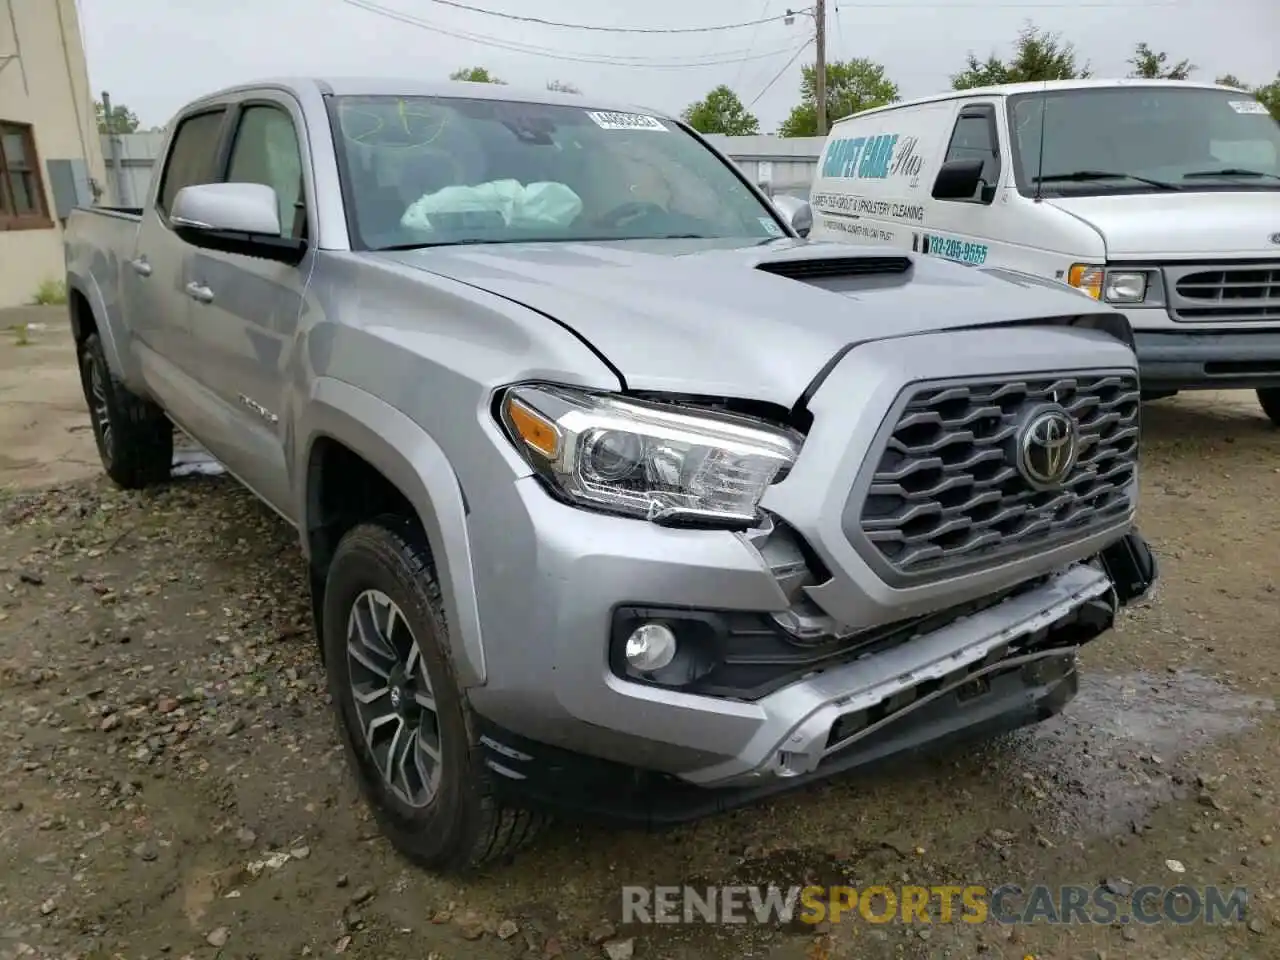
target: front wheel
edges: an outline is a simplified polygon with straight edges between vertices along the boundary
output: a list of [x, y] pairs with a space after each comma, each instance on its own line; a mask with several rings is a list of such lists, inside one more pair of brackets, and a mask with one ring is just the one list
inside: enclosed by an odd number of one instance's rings
[[514, 851], [533, 837], [543, 818], [530, 811], [502, 806], [492, 788], [492, 777], [484, 762], [469, 708], [456, 682], [449, 653], [448, 632], [439, 587], [424, 537], [414, 524], [393, 516], [355, 527], [340, 540], [326, 578], [321, 625], [329, 685], [349, 761], [384, 833], [401, 853], [428, 870], [464, 870]]
[[171, 477], [174, 440], [172, 424], [156, 404], [133, 393], [111, 373], [98, 333], [90, 333], [79, 347], [79, 364], [82, 386], [98, 451], [105, 471], [116, 484], [125, 489], [137, 489], [163, 482]]
[[1273, 387], [1271, 388], [1261, 388], [1256, 391], [1261, 407], [1273, 424], [1280, 426], [1280, 388]]

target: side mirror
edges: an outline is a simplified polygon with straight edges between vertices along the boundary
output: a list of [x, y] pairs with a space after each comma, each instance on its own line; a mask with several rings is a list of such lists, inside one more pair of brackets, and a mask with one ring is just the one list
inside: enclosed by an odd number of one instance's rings
[[790, 195], [780, 194], [772, 197], [772, 203], [782, 216], [801, 237], [808, 237], [813, 225], [812, 208], [808, 202]]
[[304, 241], [282, 236], [276, 191], [269, 186], [252, 183], [211, 183], [183, 187], [175, 197], [169, 218], [171, 226], [183, 240], [195, 246], [225, 252], [295, 264], [300, 261], [307, 248]]
[[970, 200], [974, 198], [980, 181], [984, 163], [982, 159], [964, 159], [945, 162], [940, 168], [932, 190], [932, 197], [941, 200]]

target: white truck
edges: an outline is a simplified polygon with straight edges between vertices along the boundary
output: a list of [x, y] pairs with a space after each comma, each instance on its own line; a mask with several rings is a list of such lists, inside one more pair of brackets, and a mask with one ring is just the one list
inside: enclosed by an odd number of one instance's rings
[[1064, 282], [1125, 312], [1134, 327], [1144, 396], [1152, 398], [1187, 389], [1255, 389], [1269, 419], [1280, 425], [1280, 125], [1254, 96], [1236, 89], [1180, 80], [1073, 80], [1006, 85], [950, 92], [851, 115], [833, 125], [811, 189], [815, 238], [896, 247], [967, 264], [1007, 268]]

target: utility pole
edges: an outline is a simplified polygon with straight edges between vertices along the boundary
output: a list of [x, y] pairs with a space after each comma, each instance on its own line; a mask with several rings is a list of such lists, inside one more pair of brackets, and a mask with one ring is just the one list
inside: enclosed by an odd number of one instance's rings
[[114, 119], [109, 92], [103, 91], [101, 95], [102, 99], [104, 118], [108, 140], [110, 159], [115, 187], [115, 200], [117, 206], [125, 206], [128, 202], [125, 197], [126, 179], [121, 155], [120, 142], [114, 131]]
[[826, 23], [825, 0], [815, 0], [814, 14], [816, 23], [815, 45], [816, 49], [815, 83], [817, 136], [825, 136], [828, 131], [827, 123], [826, 72]]

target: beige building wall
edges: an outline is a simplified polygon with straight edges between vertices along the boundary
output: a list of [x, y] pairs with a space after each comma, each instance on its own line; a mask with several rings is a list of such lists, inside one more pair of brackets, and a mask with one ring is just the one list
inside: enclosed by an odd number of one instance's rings
[[[75, 0], [0, 0], [0, 121], [32, 124], [49, 217], [55, 218], [54, 200], [46, 164], [51, 159], [84, 159], [91, 179], [106, 188], [105, 171]], [[0, 307], [30, 302], [42, 280], [61, 280], [65, 277], [61, 224], [55, 220], [52, 226], [35, 229], [7, 230], [0, 226]]]

